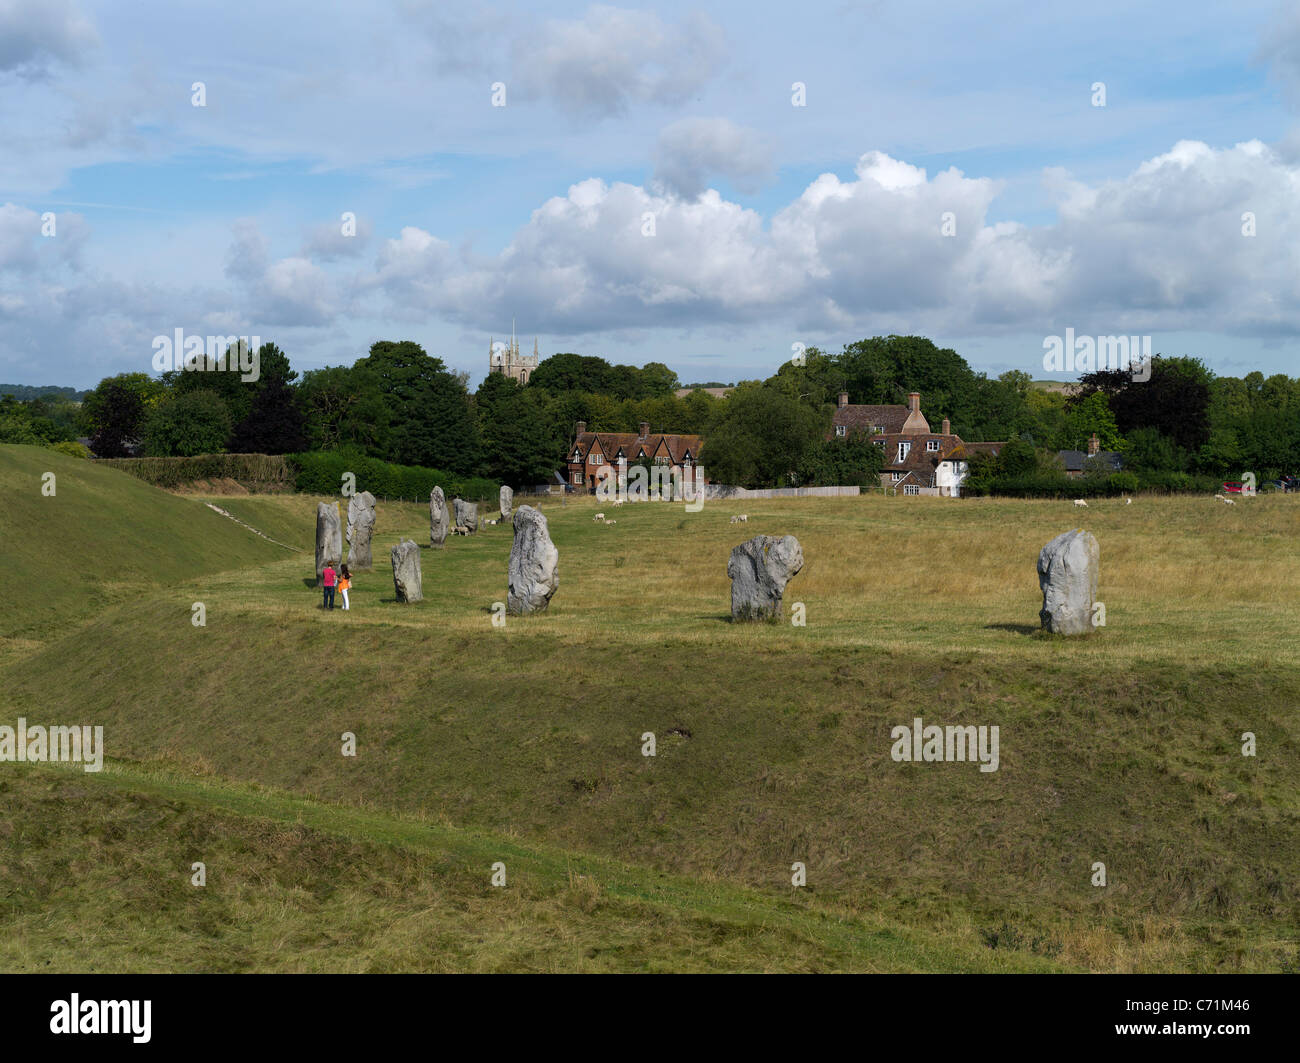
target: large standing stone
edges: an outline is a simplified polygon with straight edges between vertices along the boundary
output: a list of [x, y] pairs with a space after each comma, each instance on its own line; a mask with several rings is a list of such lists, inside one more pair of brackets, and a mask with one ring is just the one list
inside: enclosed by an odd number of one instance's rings
[[478, 520], [478, 508], [476, 503], [467, 502], [455, 497], [453, 504], [455, 522], [456, 526], [467, 528], [470, 533], [476, 533]]
[[423, 601], [420, 550], [418, 544], [412, 540], [404, 539], [392, 547], [391, 560], [396, 596], [398, 601], [407, 603]]
[[316, 528], [315, 567], [318, 584], [320, 580], [322, 572], [327, 563], [336, 567], [342, 562], [342, 533], [337, 503], [319, 503]]
[[372, 565], [371, 539], [376, 520], [376, 499], [370, 492], [365, 491], [352, 495], [349, 501], [347, 539], [349, 546], [348, 560], [350, 568], [371, 569]]
[[513, 522], [514, 537], [508, 565], [508, 585], [507, 608], [509, 613], [518, 615], [545, 611], [558, 586], [558, 551], [549, 536], [547, 519], [540, 511], [524, 504], [514, 513]]
[[435, 485], [430, 496], [430, 539], [433, 547], [442, 547], [448, 534], [450, 526], [450, 516], [444, 494], [441, 487]]
[[801, 570], [804, 561], [800, 545], [795, 537], [787, 535], [782, 537], [760, 535], [732, 549], [726, 571], [732, 582], [731, 608], [733, 620], [781, 619], [783, 594], [788, 581]]
[[509, 486], [503, 485], [500, 489], [499, 505], [500, 507], [500, 514], [503, 519], [511, 517], [513, 502], [513, 491]]
[[1040, 615], [1041, 626], [1051, 632], [1066, 635], [1086, 634], [1093, 632], [1093, 608], [1097, 590], [1099, 563], [1099, 548], [1096, 538], [1086, 531], [1076, 530], [1060, 534], [1043, 547], [1038, 559], [1037, 570], [1044, 601]]

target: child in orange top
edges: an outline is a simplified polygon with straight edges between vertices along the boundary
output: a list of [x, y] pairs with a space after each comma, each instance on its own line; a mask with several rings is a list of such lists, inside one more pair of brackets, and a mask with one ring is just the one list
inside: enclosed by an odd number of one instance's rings
[[339, 584], [339, 589], [342, 595], [343, 604], [342, 608], [346, 611], [349, 610], [349, 597], [348, 592], [351, 586], [351, 578], [349, 568], [344, 563], [341, 567], [341, 578]]

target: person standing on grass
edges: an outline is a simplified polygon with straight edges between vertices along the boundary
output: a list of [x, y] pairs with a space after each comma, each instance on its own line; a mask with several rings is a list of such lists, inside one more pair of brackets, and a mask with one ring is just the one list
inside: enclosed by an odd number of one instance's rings
[[330, 563], [327, 562], [322, 572], [322, 581], [324, 597], [324, 608], [332, 611], [335, 596], [336, 572]]
[[338, 586], [342, 596], [342, 609], [347, 612], [350, 608], [349, 603], [349, 590], [351, 586], [351, 579], [349, 566], [345, 563], [341, 565], [341, 578]]

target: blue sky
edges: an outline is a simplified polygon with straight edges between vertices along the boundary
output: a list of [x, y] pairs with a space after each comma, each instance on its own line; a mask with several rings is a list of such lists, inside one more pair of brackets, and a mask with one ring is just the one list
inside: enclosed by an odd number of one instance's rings
[[[1201, 356], [1219, 373], [1300, 373], [1300, 17], [1272, 3], [1202, 4], [881, 3], [648, 5], [484, 4], [459, 12], [444, 4], [186, 4], [0, 0], [0, 381], [91, 386], [106, 374], [149, 369], [155, 335], [240, 333], [280, 343], [299, 370], [355, 361], [375, 339], [414, 339], [477, 382], [485, 372], [488, 340], [516, 322], [524, 346], [670, 364], [685, 381], [768, 376], [798, 342], [829, 347], [887, 332], [925, 333], [991, 374], [1017, 367], [1041, 378], [1045, 336], [1151, 334], [1155, 350]], [[343, 212], [357, 216], [356, 236], [342, 236]], [[192, 84], [202, 81], [207, 105], [192, 106]], [[793, 83], [805, 85], [806, 106], [792, 106]], [[1105, 107], [1093, 106], [1095, 82], [1105, 83]]]

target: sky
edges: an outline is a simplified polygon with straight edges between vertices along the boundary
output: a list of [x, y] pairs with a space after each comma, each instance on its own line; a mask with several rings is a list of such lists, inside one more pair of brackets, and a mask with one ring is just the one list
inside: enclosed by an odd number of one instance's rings
[[925, 334], [991, 375], [1018, 368], [1039, 379], [1076, 377], [1043, 369], [1050, 336], [1149, 336], [1155, 352], [1200, 357], [1219, 375], [1300, 373], [1300, 8], [1257, 2], [954, 2], [599, 4], [294, 3], [0, 0], [0, 382], [88, 387], [117, 372], [152, 372], [156, 336], [241, 335], [278, 343], [299, 371], [354, 362], [378, 339], [413, 339], [476, 384], [486, 372], [490, 341], [516, 329], [524, 352], [597, 354], [617, 363], [665, 362], [686, 382], [767, 377], [802, 344], [831, 350], [872, 335]]

